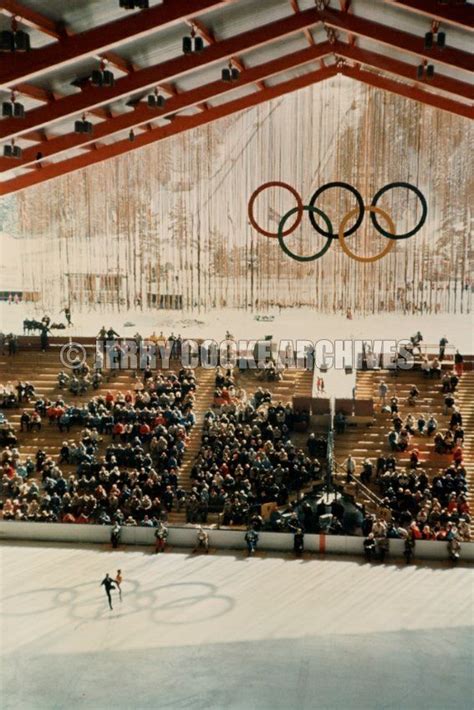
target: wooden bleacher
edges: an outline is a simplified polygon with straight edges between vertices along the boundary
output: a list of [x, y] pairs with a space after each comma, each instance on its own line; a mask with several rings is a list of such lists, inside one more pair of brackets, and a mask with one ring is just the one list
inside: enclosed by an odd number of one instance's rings
[[[136, 381], [131, 370], [114, 370], [109, 373], [98, 390], [90, 390], [84, 395], [74, 396], [66, 390], [60, 390], [57, 385], [58, 372], [65, 369], [59, 359], [59, 346], [69, 342], [68, 337], [54, 338], [48, 351], [44, 353], [39, 350], [37, 337], [27, 336], [20, 339], [20, 351], [14, 356], [0, 355], [0, 383], [5, 384], [11, 382], [14, 386], [19, 380], [31, 382], [35, 387], [37, 395], [51, 399], [61, 397], [69, 404], [82, 404], [94, 396], [110, 391], [115, 395], [132, 389]], [[42, 430], [25, 433], [20, 432], [20, 417], [23, 410], [33, 411], [34, 401], [16, 408], [2, 410], [15, 432], [22, 461], [29, 456], [34, 457], [40, 447], [47, 455], [57, 461], [62, 443], [65, 439], [79, 441], [81, 428], [75, 424], [69, 433], [61, 433], [56, 426], [43, 420]], [[179, 472], [179, 484], [188, 492], [192, 486], [190, 473], [201, 445], [203, 416], [212, 407], [215, 387], [215, 369], [198, 368], [196, 372], [197, 384], [194, 411], [196, 418]], [[245, 387], [250, 395], [261, 385], [270, 390], [275, 401], [291, 402], [294, 396], [311, 396], [312, 372], [297, 370], [285, 370], [283, 378], [280, 382], [261, 382], [256, 377], [256, 370], [237, 375], [238, 387]], [[91, 365], [95, 339], [83, 338], [77, 340], [87, 347], [89, 365]], [[185, 513], [174, 511], [168, 516], [171, 524], [185, 524]], [[62, 464], [61, 468], [66, 476], [75, 472], [75, 466]], [[103, 454], [111, 438], [106, 435], [100, 445], [99, 455]], [[169, 366], [175, 371], [179, 370], [181, 363], [172, 361]], [[302, 435], [296, 435], [295, 445], [303, 445]], [[217, 515], [210, 514], [209, 523], [217, 522]], [[36, 479], [40, 487], [42, 480]], [[309, 431], [304, 434], [305, 441]]]
[[[382, 453], [386, 455], [391, 451], [386, 438], [391, 428], [391, 415], [381, 411], [378, 389], [382, 380], [388, 385], [387, 404], [392, 396], [397, 396], [399, 400], [400, 415], [404, 420], [410, 412], [417, 419], [417, 414], [434, 415], [438, 422], [439, 430], [444, 431], [449, 427], [450, 416], [444, 414], [444, 396], [440, 391], [440, 379], [425, 379], [420, 370], [399, 371], [397, 377], [386, 370], [357, 371], [356, 390], [356, 399], [374, 400], [374, 413], [373, 422], [370, 427], [348, 427], [343, 434], [335, 434], [335, 459], [341, 464], [351, 453], [356, 463], [357, 478], [364, 458], [370, 458], [374, 464], [378, 456]], [[474, 479], [474, 371], [467, 369], [462, 376], [455, 395], [456, 402], [463, 416], [463, 427], [465, 431], [464, 452], [464, 461], [467, 472], [468, 498], [472, 511], [474, 507], [473, 489]], [[443, 471], [452, 461], [451, 454], [441, 455], [434, 451], [433, 437], [419, 436], [412, 437], [411, 445], [406, 452], [392, 452], [401, 468], [406, 468], [409, 462], [411, 448], [417, 448], [421, 456], [422, 467], [430, 479], [438, 473]], [[415, 383], [420, 393], [417, 404], [410, 407], [406, 402], [410, 388]], [[345, 480], [341, 472], [338, 477], [341, 483]], [[377, 487], [371, 486], [374, 493], [378, 494]]]

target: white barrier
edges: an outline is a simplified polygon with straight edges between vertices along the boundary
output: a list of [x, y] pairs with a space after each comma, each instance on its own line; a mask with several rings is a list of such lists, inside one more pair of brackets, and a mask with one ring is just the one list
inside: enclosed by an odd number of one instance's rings
[[[111, 526], [53, 523], [41, 523], [14, 521], [0, 521], [0, 539], [15, 540], [101, 544], [110, 544]], [[364, 556], [363, 538], [350, 536], [330, 536], [308, 533], [305, 537], [305, 550], [309, 552], [359, 556]], [[245, 548], [245, 532], [226, 529], [208, 529], [210, 547], [222, 549], [232, 549], [241, 550]], [[259, 538], [258, 548], [264, 550], [289, 552], [293, 549], [293, 535], [289, 533], [262, 532]], [[127, 545], [154, 545], [154, 529], [146, 527], [122, 527], [120, 543]], [[416, 543], [414, 558], [419, 559], [446, 560], [448, 556], [446, 542], [438, 541], [420, 541]], [[168, 542], [171, 546], [191, 548], [195, 546], [197, 533], [196, 528], [191, 526], [181, 527], [170, 526]], [[389, 557], [399, 558], [403, 556], [403, 540], [390, 540]], [[474, 561], [474, 543], [462, 543], [461, 556], [462, 561]]]

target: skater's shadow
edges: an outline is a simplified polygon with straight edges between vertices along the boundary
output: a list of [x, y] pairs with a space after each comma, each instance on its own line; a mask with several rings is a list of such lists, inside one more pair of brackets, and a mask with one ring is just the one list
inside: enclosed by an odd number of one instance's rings
[[[114, 609], [120, 609], [120, 617], [146, 614], [149, 621], [157, 624], [174, 625], [202, 623], [230, 612], [235, 604], [235, 599], [227, 595], [218, 594], [218, 589], [215, 585], [205, 582], [182, 582], [159, 585], [152, 588], [143, 589], [139, 581], [133, 579], [122, 582], [122, 601], [116, 590], [111, 590]], [[108, 602], [104, 593], [102, 601], [98, 601], [98, 593], [102, 596], [102, 592], [94, 582], [86, 582], [72, 587], [62, 587], [42, 588], [18, 593], [2, 599], [4, 611], [0, 613], [4, 615], [22, 617], [50, 613], [62, 608], [71, 620], [81, 622], [106, 619], [110, 617], [110, 613], [104, 614], [104, 608], [108, 610]], [[18, 611], [9, 608], [8, 600], [23, 600], [22, 609]]]

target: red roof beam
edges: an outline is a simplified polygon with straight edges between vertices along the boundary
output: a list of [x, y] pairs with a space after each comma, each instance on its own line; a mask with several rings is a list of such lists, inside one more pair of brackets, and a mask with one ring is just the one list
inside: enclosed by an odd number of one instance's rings
[[325, 10], [320, 13], [321, 20], [327, 25], [335, 29], [339, 30], [382, 43], [387, 46], [402, 50], [415, 56], [425, 58], [429, 61], [438, 63], [472, 72], [474, 68], [473, 55], [468, 52], [447, 46], [443, 48], [434, 47], [427, 50], [424, 45], [424, 36], [418, 36], [399, 30], [394, 27], [383, 25], [353, 14], [347, 14], [334, 10]]
[[[387, 56], [357, 47], [338, 42], [334, 46], [335, 53], [344, 58], [392, 73], [417, 83], [416, 70], [416, 66], [392, 58]], [[452, 78], [435, 71], [433, 78], [419, 83], [425, 84], [428, 87], [455, 95], [473, 101], [474, 99], [474, 85]]]
[[412, 99], [424, 104], [468, 118], [474, 119], [474, 109], [464, 104], [422, 90], [418, 87], [408, 85], [379, 75], [362, 69], [345, 66], [340, 69], [340, 73], [344, 75], [378, 88]]
[[112, 22], [63, 38], [59, 41], [25, 54], [15, 54], [9, 60], [8, 64], [0, 72], [0, 86], [9, 86], [66, 66], [92, 55], [102, 54], [123, 43], [148, 36], [177, 23], [196, 13], [204, 13], [226, 5], [229, 0], [173, 0], [173, 2], [165, 2], [130, 16], [125, 16]]
[[[188, 25], [196, 31], [196, 33], [210, 45], [215, 44], [216, 40], [214, 33], [209, 30], [201, 21], [194, 19], [188, 21]], [[245, 65], [243, 61], [238, 57], [231, 57], [230, 59], [234, 64], [241, 72], [245, 70]], [[265, 84], [262, 82], [258, 82], [257, 85], [259, 89], [265, 88]]]
[[177, 118], [168, 126], [161, 128], [155, 128], [137, 135], [132, 143], [126, 139], [62, 162], [45, 167], [40, 171], [36, 171], [11, 179], [0, 184], [0, 194], [4, 195], [18, 191], [39, 183], [83, 168], [88, 166], [128, 152], [180, 133], [184, 131], [204, 125], [221, 118], [251, 107], [334, 76], [337, 72], [337, 67], [331, 66], [308, 73], [277, 85], [210, 109], [201, 113], [188, 117]]
[[427, 17], [429, 19], [451, 24], [463, 29], [474, 29], [474, 5], [466, 3], [460, 4], [453, 2], [446, 4], [442, 4], [433, 0], [385, 0], [387, 4]]
[[247, 50], [266, 45], [274, 41], [295, 33], [318, 22], [318, 10], [310, 9], [305, 11], [217, 42], [205, 48], [200, 54], [182, 55], [153, 66], [144, 68], [117, 79], [113, 87], [100, 87], [86, 86], [82, 92], [67, 96], [51, 104], [28, 111], [23, 119], [6, 119], [0, 122], [0, 139], [7, 139], [41, 126], [47, 126], [59, 120], [76, 116], [100, 106], [161, 85], [165, 81], [169, 81], [198, 68], [215, 64], [226, 60]]
[[[180, 93], [169, 99], [163, 112], [153, 112], [145, 103], [140, 102], [133, 111], [94, 125], [94, 132], [92, 136], [72, 133], [50, 138], [46, 143], [24, 150], [22, 158], [12, 163], [11, 159], [0, 158], [0, 171], [4, 172], [15, 167], [23, 167], [36, 161], [37, 151], [41, 152], [45, 158], [57, 155], [70, 149], [90, 144], [124, 130], [135, 129], [154, 118], [162, 118], [210, 100], [215, 97], [234, 90], [237, 86], [217, 80], [206, 85]], [[243, 87], [290, 69], [309, 63], [332, 52], [332, 46], [327, 42], [313, 47], [308, 47], [293, 53], [242, 71], [237, 87]]]
[[66, 36], [66, 32], [63, 26], [55, 21], [48, 18], [32, 9], [25, 6], [15, 0], [0, 0], [0, 13], [20, 18], [22, 23], [27, 26], [39, 31], [57, 40]]

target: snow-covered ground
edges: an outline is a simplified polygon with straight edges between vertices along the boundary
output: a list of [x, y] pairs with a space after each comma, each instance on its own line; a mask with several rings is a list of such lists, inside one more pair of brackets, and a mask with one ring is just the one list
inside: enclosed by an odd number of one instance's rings
[[[276, 339], [308, 339], [312, 341], [327, 339], [401, 339], [409, 337], [418, 330], [422, 332], [425, 343], [437, 344], [444, 334], [454, 346], [465, 352], [473, 352], [474, 345], [473, 332], [474, 317], [470, 315], [430, 315], [406, 316], [398, 314], [381, 314], [348, 320], [345, 316], [322, 314], [310, 308], [292, 308], [265, 312], [265, 316], [274, 316], [272, 321], [258, 321], [252, 312], [234, 309], [212, 310], [204, 313], [172, 311], [140, 311], [118, 312], [113, 310], [72, 312], [73, 327], [63, 331], [55, 331], [60, 335], [94, 336], [102, 325], [111, 326], [122, 336], [131, 336], [138, 330], [144, 336], [163, 331], [166, 336], [172, 332], [188, 337], [223, 339], [227, 329], [238, 339], [250, 339], [271, 335]], [[0, 304], [0, 321], [2, 331], [21, 333], [23, 318], [41, 318], [45, 311], [35, 309], [33, 304], [9, 305], [4, 302]], [[48, 313], [53, 321], [64, 322], [64, 314], [57, 312]]]
[[[429, 566], [370, 565], [348, 559], [294, 559], [264, 552], [249, 560], [242, 553], [214, 552], [207, 556], [173, 552], [157, 557], [148, 549], [112, 550], [101, 547], [7, 543], [1, 548], [1, 707], [5, 710], [73, 709], [104, 710], [113, 709], [286, 710], [290, 708], [340, 710], [400, 709], [411, 710], [431, 708], [464, 710], [472, 706], [472, 570], [442, 564]], [[106, 571], [114, 575], [118, 567], [124, 575], [122, 603], [114, 596], [114, 610], [109, 612], [101, 581]]]

